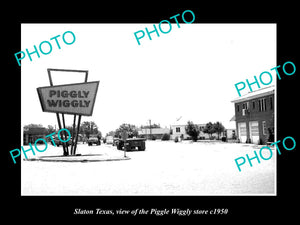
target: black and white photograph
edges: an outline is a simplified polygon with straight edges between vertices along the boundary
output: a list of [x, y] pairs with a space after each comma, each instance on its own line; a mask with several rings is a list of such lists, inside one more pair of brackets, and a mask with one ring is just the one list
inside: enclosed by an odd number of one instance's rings
[[[276, 154], [271, 158], [275, 148], [269, 144], [275, 141], [276, 125], [276, 71], [270, 69], [276, 67], [276, 24], [187, 24], [182, 21], [179, 25], [165, 23], [158, 27], [151, 24], [21, 24], [21, 48], [25, 53], [24, 59], [20, 60], [22, 65], [22, 92], [21, 96], [22, 112], [22, 146], [26, 152], [21, 154], [21, 195], [205, 195], [276, 195]], [[97, 93], [91, 86], [81, 87], [85, 82], [99, 82]], [[140, 30], [150, 36], [139, 39], [139, 45], [134, 33]], [[82, 113], [93, 105], [93, 114], [86, 115]], [[58, 131], [66, 127], [70, 133]], [[291, 65], [286, 65], [287, 70], [293, 69]], [[76, 142], [75, 152], [71, 143]], [[160, 32], [172, 29], [168, 34]], [[59, 139], [69, 140], [63, 144]], [[92, 98], [88, 102], [85, 95]], [[270, 147], [261, 150], [264, 145]]]

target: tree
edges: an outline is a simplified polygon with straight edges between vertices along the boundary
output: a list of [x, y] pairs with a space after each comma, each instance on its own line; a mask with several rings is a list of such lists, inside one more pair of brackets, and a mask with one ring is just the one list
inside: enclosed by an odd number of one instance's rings
[[66, 129], [68, 129], [72, 135], [74, 131], [76, 132], [77, 130], [77, 126], [75, 126], [75, 131], [74, 129], [73, 131], [73, 126], [66, 126]]
[[50, 134], [57, 131], [55, 129], [52, 125], [48, 125], [47, 130], [47, 134]]
[[117, 137], [121, 138], [123, 130], [124, 131], [126, 131], [128, 135], [128, 138], [131, 138], [135, 136], [136, 137], [138, 136], [138, 132], [136, 126], [131, 124], [125, 124], [125, 123], [121, 125], [120, 126], [117, 130], [116, 128], [115, 135], [115, 137]]
[[166, 133], [165, 132], [162, 136], [161, 140], [163, 141], [170, 140], [170, 134]]
[[197, 141], [198, 136], [200, 132], [200, 128], [191, 121], [188, 121], [188, 123], [186, 127], [185, 128], [186, 132], [190, 137], [191, 135], [191, 137], [193, 141]]
[[213, 124], [210, 122], [206, 124], [203, 130], [204, 133], [208, 133], [210, 137], [210, 140], [212, 138], [212, 134], [215, 133], [215, 129]]
[[26, 130], [33, 128], [43, 128], [43, 125], [41, 124], [27, 124], [29, 125], [24, 125], [23, 129]]
[[91, 121], [84, 121], [81, 125], [81, 133], [85, 134], [88, 139], [90, 136], [91, 135], [95, 135], [100, 133], [100, 134], [102, 133], [98, 131], [98, 127], [95, 122]]
[[111, 131], [107, 133], [106, 136], [110, 136], [115, 137], [115, 131]]
[[217, 122], [213, 124], [214, 129], [215, 131], [218, 135], [218, 141], [220, 138], [220, 134], [225, 131], [225, 127], [221, 124], [223, 123]]

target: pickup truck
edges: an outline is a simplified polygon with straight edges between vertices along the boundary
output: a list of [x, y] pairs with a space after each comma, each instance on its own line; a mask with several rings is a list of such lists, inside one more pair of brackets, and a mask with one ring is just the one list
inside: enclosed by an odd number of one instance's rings
[[92, 146], [93, 144], [100, 145], [101, 145], [101, 143], [100, 139], [99, 139], [96, 137], [89, 137], [88, 141], [87, 139], [88, 146]]
[[135, 150], [136, 148], [140, 151], [145, 151], [146, 148], [145, 143], [146, 138], [129, 138], [125, 141], [121, 139], [116, 140], [116, 145], [118, 150], [122, 150], [124, 147], [126, 151], [131, 150]]

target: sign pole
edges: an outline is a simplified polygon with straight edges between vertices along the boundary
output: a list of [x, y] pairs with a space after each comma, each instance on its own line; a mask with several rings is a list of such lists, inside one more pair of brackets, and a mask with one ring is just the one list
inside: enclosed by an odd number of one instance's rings
[[[59, 113], [56, 113], [58, 124], [60, 131], [62, 128], [61, 123], [59, 115]], [[65, 144], [63, 141], [63, 155], [66, 156], [67, 154], [67, 152], [65, 148]]]
[[[71, 145], [70, 152], [71, 155], [75, 155], [76, 153], [78, 139], [80, 128], [81, 119], [82, 115], [91, 116], [92, 114], [94, 105], [99, 83], [99, 81], [87, 82], [88, 78], [88, 70], [81, 70], [59, 69], [52, 69], [48, 68], [47, 71], [49, 79], [50, 86], [37, 88], [37, 90], [41, 105], [44, 112], [52, 112], [56, 113], [59, 129], [66, 128], [65, 123], [65, 114], [74, 114]], [[52, 80], [51, 71], [66, 72], [74, 72], [85, 73], [84, 83], [63, 84], [54, 86]], [[63, 152], [64, 156], [69, 155], [69, 150], [67, 142], [63, 142]], [[65, 131], [62, 135], [64, 140], [67, 140], [67, 133]], [[62, 123], [60, 118], [59, 113], [63, 114], [62, 115]], [[78, 114], [77, 128], [76, 125], [76, 118]]]
[[78, 136], [80, 128], [81, 116], [82, 115], [79, 115], [77, 128], [76, 137], [74, 149], [74, 156], [76, 153], [77, 144], [78, 140]]
[[71, 150], [71, 155], [74, 155], [74, 145], [75, 141], [74, 143], [75, 139], [74, 136], [75, 132], [76, 120], [76, 114], [74, 114], [73, 125], [72, 135]]
[[[69, 155], [69, 153], [68, 144], [65, 142], [63, 142], [63, 145], [65, 145], [65, 147], [67, 155]], [[62, 113], [62, 118], [63, 126], [64, 130], [66, 128], [65, 124], [65, 120], [64, 113]], [[64, 136], [64, 140], [67, 140], [67, 136], [66, 131], [63, 132]]]
[[124, 158], [126, 158], [126, 141], [128, 137], [128, 135], [126, 131], [124, 130], [123, 129], [122, 135], [122, 139], [124, 143]]
[[124, 158], [126, 158], [126, 151], [125, 140], [124, 143]]
[[[50, 71], [48, 68], [47, 70], [50, 84], [50, 86], [53, 86], [53, 83]], [[58, 121], [58, 125], [60, 130], [62, 129], [61, 123], [59, 115], [59, 113], [56, 113], [57, 121]], [[63, 142], [63, 154], [64, 156], [68, 155], [68, 151], [65, 146], [65, 142]]]

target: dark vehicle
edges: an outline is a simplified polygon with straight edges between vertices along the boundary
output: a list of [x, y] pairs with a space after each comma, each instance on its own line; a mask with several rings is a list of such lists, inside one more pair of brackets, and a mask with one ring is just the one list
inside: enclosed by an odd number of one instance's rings
[[146, 139], [144, 138], [129, 138], [125, 140], [127, 141], [121, 140], [123, 139], [116, 140], [116, 145], [118, 150], [122, 150], [124, 147], [126, 151], [133, 150], [137, 149], [136, 148], [140, 151], [144, 151], [146, 149], [145, 142]]
[[111, 145], [116, 146], [118, 142], [120, 139], [118, 138], [113, 138], [113, 144]]
[[90, 137], [87, 141], [88, 145], [91, 146], [94, 144], [99, 145], [101, 145], [101, 143], [100, 139], [99, 139], [96, 137]]
[[[59, 139], [56, 135], [56, 138], [55, 135], [53, 139], [55, 144], [58, 148], [60, 145], [63, 145], [63, 142], [60, 140]], [[69, 138], [71, 139], [67, 142], [65, 142], [67, 146], [71, 145], [72, 141], [72, 138]], [[54, 146], [53, 142], [51, 140], [51, 144]]]

